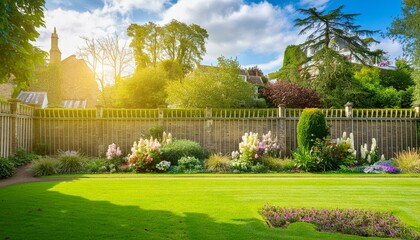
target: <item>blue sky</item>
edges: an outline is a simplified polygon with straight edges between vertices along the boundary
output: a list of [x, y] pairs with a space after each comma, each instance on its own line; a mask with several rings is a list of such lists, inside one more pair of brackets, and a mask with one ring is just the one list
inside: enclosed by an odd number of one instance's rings
[[[306, 37], [298, 35], [299, 30], [293, 26], [293, 20], [300, 16], [295, 11], [300, 8], [314, 7], [328, 11], [345, 4], [344, 13], [360, 13], [355, 22], [364, 29], [386, 32], [386, 28], [390, 26], [393, 19], [401, 14], [402, 0], [276, 0], [263, 1], [239, 0], [46, 0], [46, 6], [45, 17], [46, 27], [39, 29], [40, 36], [36, 44], [45, 50], [49, 52], [51, 31], [56, 27], [59, 37], [59, 46], [64, 58], [76, 53], [83, 44], [81, 36], [99, 38], [116, 33], [126, 40], [131, 41], [126, 35], [126, 29], [130, 23], [142, 24], [149, 21], [164, 24], [174, 19], [188, 23], [195, 23], [206, 29], [210, 35], [207, 44], [207, 52], [202, 64], [216, 64], [216, 58], [222, 55], [226, 57], [237, 57], [243, 67], [258, 65], [265, 74], [278, 70], [282, 65], [284, 50], [288, 45], [302, 43]], [[375, 48], [381, 48], [387, 52], [391, 60], [402, 55], [401, 45], [379, 35], [373, 36], [381, 42]]]

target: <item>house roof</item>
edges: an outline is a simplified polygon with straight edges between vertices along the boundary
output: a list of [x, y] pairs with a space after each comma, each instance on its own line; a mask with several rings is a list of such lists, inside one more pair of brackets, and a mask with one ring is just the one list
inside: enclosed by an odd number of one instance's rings
[[46, 105], [48, 102], [47, 93], [45, 92], [31, 92], [21, 91], [18, 96], [17, 98], [24, 104], [31, 105], [35, 105], [41, 107], [46, 107]]
[[87, 104], [87, 99], [73, 100], [67, 99], [63, 101], [63, 107], [66, 108], [86, 108]]
[[247, 81], [253, 84], [258, 85], [264, 85], [264, 84], [261, 77], [259, 76], [248, 76], [247, 79]]

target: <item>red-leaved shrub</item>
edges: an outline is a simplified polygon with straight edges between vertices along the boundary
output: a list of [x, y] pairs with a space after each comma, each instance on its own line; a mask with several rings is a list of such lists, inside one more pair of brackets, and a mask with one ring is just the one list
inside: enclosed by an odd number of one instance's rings
[[300, 85], [293, 83], [278, 81], [279, 82], [267, 84], [265, 88], [261, 92], [273, 106], [278, 106], [282, 104], [289, 108], [307, 108], [322, 107], [319, 95], [315, 91], [301, 87]]

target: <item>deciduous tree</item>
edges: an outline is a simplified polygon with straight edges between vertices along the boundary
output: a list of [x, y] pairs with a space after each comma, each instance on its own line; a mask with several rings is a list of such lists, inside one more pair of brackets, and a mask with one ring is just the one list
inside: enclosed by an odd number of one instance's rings
[[44, 26], [43, 14], [45, 0], [2, 0], [0, 3], [0, 83], [4, 82], [14, 76], [17, 87], [14, 94], [16, 95], [20, 89], [26, 89], [33, 78], [34, 71], [37, 66], [42, 64], [46, 56], [45, 52], [34, 46], [32, 44], [40, 34], [35, 29]]

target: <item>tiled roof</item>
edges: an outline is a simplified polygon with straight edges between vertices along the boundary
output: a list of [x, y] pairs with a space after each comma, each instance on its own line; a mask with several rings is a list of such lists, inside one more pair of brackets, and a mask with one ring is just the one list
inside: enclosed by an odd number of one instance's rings
[[17, 98], [22, 101], [20, 102], [27, 105], [33, 105], [44, 108], [47, 107], [48, 102], [47, 93], [45, 92], [31, 92], [21, 91], [18, 96]]

